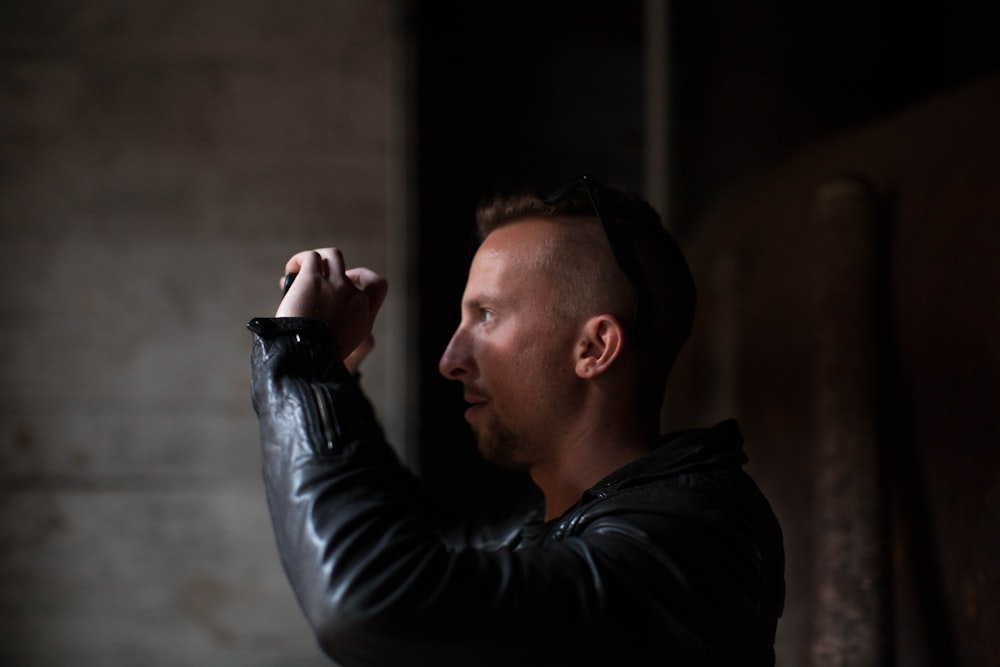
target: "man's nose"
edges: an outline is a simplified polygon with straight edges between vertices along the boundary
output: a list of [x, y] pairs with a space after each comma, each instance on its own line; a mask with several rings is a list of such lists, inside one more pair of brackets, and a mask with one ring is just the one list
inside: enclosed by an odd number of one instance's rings
[[468, 352], [468, 346], [466, 338], [460, 325], [453, 335], [441, 357], [438, 367], [441, 374], [447, 379], [460, 380], [471, 371], [471, 362]]

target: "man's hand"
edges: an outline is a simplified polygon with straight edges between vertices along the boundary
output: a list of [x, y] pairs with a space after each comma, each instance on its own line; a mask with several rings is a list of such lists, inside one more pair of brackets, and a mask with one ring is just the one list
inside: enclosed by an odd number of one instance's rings
[[345, 366], [350, 373], [354, 375], [358, 374], [360, 365], [374, 347], [375, 343], [373, 335], [369, 334], [343, 361]]
[[285, 272], [298, 274], [277, 309], [275, 317], [308, 317], [325, 321], [333, 332], [342, 357], [346, 358], [370, 338], [372, 326], [388, 290], [388, 285], [384, 278], [365, 268], [345, 269], [342, 253], [335, 247], [301, 252], [292, 257], [285, 266]]

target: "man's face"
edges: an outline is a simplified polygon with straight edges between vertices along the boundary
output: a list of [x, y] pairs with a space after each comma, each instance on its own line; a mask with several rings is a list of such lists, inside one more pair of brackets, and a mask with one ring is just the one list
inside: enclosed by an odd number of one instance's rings
[[561, 432], [574, 396], [574, 345], [577, 323], [553, 316], [554, 299], [559, 298], [541, 266], [545, 243], [555, 239], [556, 226], [549, 222], [531, 220], [509, 224], [492, 232], [481, 245], [472, 262], [462, 304], [462, 319], [438, 365], [443, 376], [462, 382], [468, 407], [464, 416], [474, 430], [482, 455], [492, 462], [511, 467], [526, 467], [545, 459]]

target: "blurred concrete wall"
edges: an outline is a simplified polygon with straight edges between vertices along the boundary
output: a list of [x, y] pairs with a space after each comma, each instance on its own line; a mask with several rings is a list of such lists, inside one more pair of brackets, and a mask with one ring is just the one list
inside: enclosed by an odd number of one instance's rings
[[[6, 0], [0, 7], [0, 293], [5, 323], [0, 330], [0, 665], [325, 665], [286, 584], [275, 551], [259, 476], [256, 425], [248, 399], [248, 318], [273, 313], [284, 260], [300, 248], [341, 245], [350, 264], [366, 264], [398, 278], [388, 264], [399, 255], [393, 199], [401, 143], [393, 120], [399, 92], [393, 54], [394, 2], [364, 0], [272, 2], [215, 0], [47, 2]], [[401, 312], [398, 288], [389, 298], [376, 352], [366, 367], [366, 382], [380, 408], [389, 400], [386, 356], [400, 354], [392, 312]]]

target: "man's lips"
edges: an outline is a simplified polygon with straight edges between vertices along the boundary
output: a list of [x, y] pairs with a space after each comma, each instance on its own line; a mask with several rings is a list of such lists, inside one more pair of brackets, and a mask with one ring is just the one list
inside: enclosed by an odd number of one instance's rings
[[468, 392], [464, 395], [464, 399], [468, 405], [464, 415], [467, 421], [471, 421], [476, 414], [481, 411], [488, 401], [486, 397], [479, 394], [473, 394]]
[[466, 403], [473, 404], [479, 404], [484, 403], [488, 401], [487, 397], [481, 394], [475, 393], [466, 392], [463, 396]]

